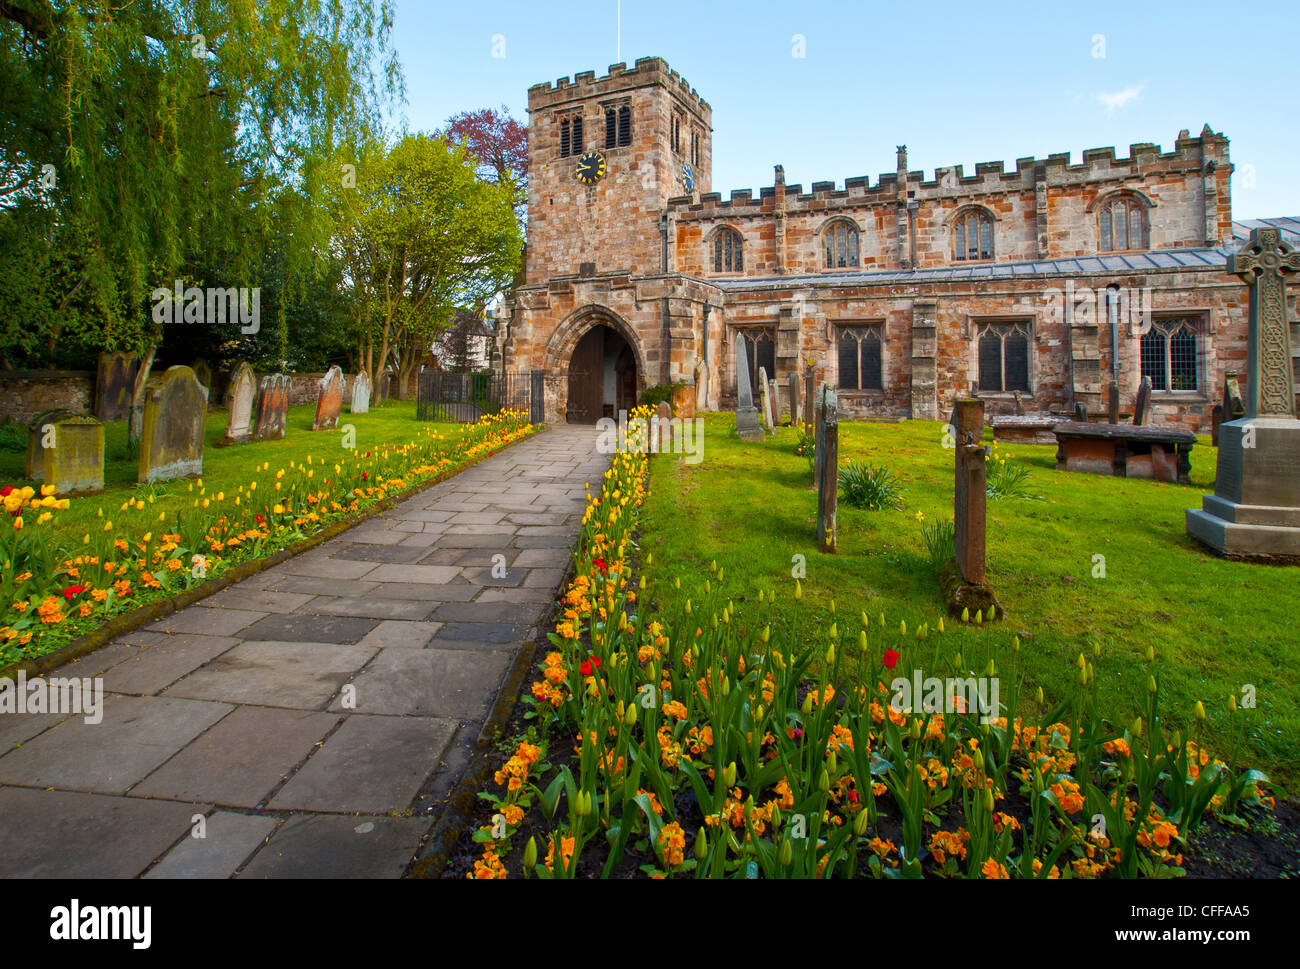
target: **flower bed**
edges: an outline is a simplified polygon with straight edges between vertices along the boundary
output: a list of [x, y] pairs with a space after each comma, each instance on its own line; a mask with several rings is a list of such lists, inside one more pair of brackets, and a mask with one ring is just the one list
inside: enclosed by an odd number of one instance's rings
[[[428, 428], [415, 441], [352, 454], [339, 463], [312, 458], [272, 471], [269, 461], [255, 465], [247, 483], [230, 492], [209, 493], [202, 479], [184, 484], [193, 497], [191, 507], [181, 512], [160, 512], [155, 523], [132, 534], [122, 534], [102, 507], [93, 527], [77, 541], [58, 528], [58, 516], [75, 502], [96, 500], [59, 498], [51, 488], [4, 487], [0, 496], [11, 521], [0, 533], [0, 668], [52, 652], [113, 617], [201, 584], [241, 563], [264, 558], [372, 506], [481, 458], [534, 431], [523, 412], [508, 411], [484, 417], [453, 441]], [[146, 511], [154, 498], [131, 496], [118, 510]]]
[[[1272, 803], [1259, 772], [1230, 767], [1204, 749], [1199, 708], [1190, 737], [1168, 732], [1162, 724], [1158, 667], [1151, 652], [1146, 713], [1126, 726], [1113, 726], [1098, 711], [1095, 684], [1102, 653], [1078, 656], [1075, 692], [1061, 707], [1032, 723], [1017, 711], [1030, 690], [1016, 666], [1000, 671], [988, 655], [965, 655], [945, 646], [944, 619], [920, 622], [832, 609], [825, 623], [774, 627], [763, 622], [763, 605], [776, 602], [776, 591], [763, 593], [742, 634], [723, 570], [713, 568], [702, 602], [652, 617], [630, 563], [650, 465], [634, 439], [613, 461], [598, 495], [589, 496], [572, 582], [538, 678], [525, 696], [520, 730], [482, 799], [483, 811], [471, 838], [481, 846], [467, 878], [645, 875], [652, 877], [1164, 877], [1181, 874], [1187, 842], [1209, 816], [1243, 827], [1267, 823]], [[928, 689], [915, 703], [899, 703], [897, 693], [915, 673], [938, 679], [999, 684], [993, 708], [980, 709], [980, 693], [959, 694], [932, 711]], [[798, 582], [780, 595], [802, 598]]]

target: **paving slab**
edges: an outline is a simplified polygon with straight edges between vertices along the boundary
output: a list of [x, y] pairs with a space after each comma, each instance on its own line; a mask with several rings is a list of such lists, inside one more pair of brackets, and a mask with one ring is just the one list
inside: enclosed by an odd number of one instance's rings
[[370, 581], [440, 585], [451, 581], [460, 574], [460, 568], [448, 566], [413, 565], [379, 565], [369, 576]]
[[115, 666], [103, 674], [103, 688], [112, 693], [139, 695], [153, 695], [239, 644], [239, 640], [229, 637], [177, 634], [170, 635], [142, 634], [152, 640], [136, 647], [136, 655]]
[[515, 624], [484, 622], [447, 622], [437, 634], [436, 640], [465, 640], [479, 642], [510, 644], [519, 642], [522, 631], [521, 627]]
[[[441, 641], [435, 637], [430, 648], [417, 650], [403, 649], [386, 649], [355, 681], [356, 712], [400, 716], [427, 716], [479, 720], [485, 717], [510, 664], [510, 654], [499, 650], [457, 651], [440, 649]], [[332, 711], [342, 711], [341, 704], [336, 700], [331, 706]]]
[[192, 815], [207, 813], [207, 806], [80, 793], [0, 787], [0, 878], [134, 878], [146, 869], [154, 860], [190, 830]]
[[[347, 680], [375, 655], [376, 650], [366, 647], [325, 643], [252, 641], [235, 648], [167, 690], [164, 696], [311, 710], [322, 708]], [[0, 778], [2, 774], [4, 759], [0, 757]]]
[[534, 603], [487, 603], [476, 600], [471, 602], [459, 603], [447, 603], [439, 605], [434, 613], [434, 618], [442, 622], [507, 623], [526, 626], [538, 621], [542, 610]]
[[228, 806], [256, 808], [313, 750], [340, 721], [336, 714], [243, 705], [210, 729], [131, 790], [133, 796], [204, 802]]
[[327, 616], [345, 616], [384, 620], [402, 619], [409, 620], [422, 620], [428, 618], [434, 603], [412, 599], [386, 599], [373, 595], [365, 597], [318, 597], [303, 609], [305, 613]]
[[244, 878], [334, 879], [399, 878], [413, 858], [431, 824], [428, 818], [374, 818], [311, 815], [292, 818], [279, 829], [238, 876]]
[[158, 864], [145, 873], [145, 879], [227, 879], [268, 839], [279, 823], [277, 817], [239, 814], [219, 810], [206, 818], [201, 829], [202, 837], [195, 837], [195, 826], [191, 825], [191, 834], [171, 849]]
[[0, 758], [0, 783], [103, 793], [124, 793], [209, 727], [233, 710], [230, 704], [172, 697], [135, 697], [111, 695], [104, 698], [101, 723], [88, 723], [80, 716], [72, 716]]
[[310, 642], [345, 644], [356, 644], [378, 624], [374, 618], [303, 614], [293, 614], [285, 616], [272, 616], [255, 624], [244, 631], [243, 636], [247, 641]]
[[266, 611], [218, 608], [204, 605], [194, 605], [186, 608], [158, 622], [146, 627], [148, 631], [171, 633], [191, 633], [215, 636], [231, 636], [269, 615]]
[[265, 589], [244, 588], [241, 583], [224, 590], [204, 600], [204, 605], [223, 608], [256, 611], [267, 613], [291, 613], [312, 599], [312, 594], [302, 594], [284, 591], [272, 591]]
[[340, 550], [333, 555], [333, 559], [389, 564], [416, 563], [427, 553], [417, 547], [402, 545], [386, 545], [360, 544]]
[[[383, 814], [399, 812], [407, 809], [459, 727], [455, 720], [424, 717], [371, 716], [360, 713], [351, 715], [344, 723], [273, 798], [269, 805], [270, 809]], [[425, 651], [388, 651], [380, 657], [424, 655]], [[367, 691], [358, 683], [358, 709]]]
[[361, 641], [360, 645], [382, 649], [387, 648], [425, 648], [442, 626], [441, 622], [389, 620], [383, 621]]
[[467, 601], [474, 598], [481, 590], [481, 586], [472, 585], [461, 577], [455, 582], [444, 585], [420, 585], [405, 583], [385, 583], [378, 586], [374, 592], [377, 597], [388, 599], [397, 599], [408, 598], [431, 603], [455, 601]]

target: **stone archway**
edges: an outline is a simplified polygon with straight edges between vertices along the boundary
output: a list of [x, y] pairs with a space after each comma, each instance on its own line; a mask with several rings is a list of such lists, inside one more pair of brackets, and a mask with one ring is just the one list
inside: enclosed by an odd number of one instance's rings
[[547, 412], [570, 423], [593, 424], [602, 417], [617, 417], [620, 410], [630, 411], [645, 384], [646, 372], [643, 348], [633, 329], [621, 317], [602, 306], [592, 305], [578, 309], [559, 325], [548, 342], [545, 360], [547, 372], [564, 378], [549, 382]]

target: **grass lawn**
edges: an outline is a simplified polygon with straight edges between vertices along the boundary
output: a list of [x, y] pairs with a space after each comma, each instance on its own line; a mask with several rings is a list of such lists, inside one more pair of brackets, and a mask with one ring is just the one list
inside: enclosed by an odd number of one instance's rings
[[[1214, 489], [1216, 450], [1202, 437], [1192, 454], [1192, 487], [1056, 471], [1054, 446], [1002, 445], [1002, 451], [1029, 468], [1031, 491], [1046, 501], [1000, 500], [988, 504], [988, 574], [1009, 617], [979, 630], [947, 620], [942, 647], [967, 656], [993, 654], [1001, 668], [1011, 668], [1013, 635], [1022, 639], [1018, 660], [1030, 702], [1038, 685], [1050, 707], [1074, 691], [1075, 659], [1083, 651], [1095, 665], [1102, 706], [1112, 723], [1127, 724], [1143, 710], [1148, 676], [1159, 677], [1164, 715], [1177, 726], [1186, 724], [1198, 699], [1207, 709], [1211, 752], [1229, 760], [1229, 734], [1240, 737], [1235, 761], [1264, 770], [1277, 785], [1293, 793], [1300, 771], [1300, 635], [1296, 631], [1300, 569], [1229, 562], [1212, 557], [1184, 533], [1184, 511]], [[736, 439], [732, 414], [709, 414], [705, 418], [704, 461], [692, 467], [679, 458], [655, 459], [640, 546], [654, 557], [647, 574], [655, 596], [669, 608], [689, 597], [702, 602], [711, 560], [724, 570], [742, 631], [775, 620], [819, 628], [830, 624], [829, 603], [835, 599], [840, 632], [856, 641], [862, 610], [870, 617], [876, 640], [881, 612], [888, 627], [934, 625], [945, 609], [921, 534], [921, 522], [948, 521], [953, 513], [953, 452], [942, 446], [942, 423], [918, 421], [890, 424], [840, 422], [840, 459], [885, 465], [902, 480], [906, 507], [899, 511], [860, 511], [839, 502], [839, 554], [821, 555], [815, 539], [816, 506], [807, 459], [794, 453], [798, 431], [785, 427], [765, 443], [745, 444]], [[1258, 706], [1229, 713], [1227, 700], [1251, 686]], [[793, 599], [792, 558], [806, 557], [801, 603]], [[1105, 578], [1094, 578], [1094, 555], [1105, 556]], [[776, 589], [776, 603], [758, 603], [757, 593]]]
[[[391, 401], [365, 414], [352, 416], [345, 407], [338, 424], [355, 426], [356, 452], [344, 451], [342, 430], [311, 432], [316, 406], [311, 404], [289, 407], [285, 439], [216, 448], [226, 429], [229, 415], [225, 409], [210, 409], [206, 418], [203, 481], [208, 494], [231, 492], [247, 484], [254, 469], [269, 461], [272, 471], [289, 465], [290, 461], [301, 464], [311, 455], [315, 461], [334, 463], [355, 452], [357, 456], [384, 444], [405, 444], [430, 430], [454, 442], [469, 425], [416, 422], [414, 401]], [[137, 462], [127, 456], [127, 423], [123, 421], [106, 423], [105, 491], [72, 500], [71, 507], [56, 518], [56, 527], [78, 539], [96, 517], [100, 507], [121, 531], [143, 531], [163, 512], [171, 513], [194, 502], [189, 478], [148, 485], [137, 485]], [[0, 484], [33, 484], [25, 479], [25, 450], [18, 451], [0, 448]], [[153, 495], [155, 504], [144, 511], [119, 509], [126, 499]]]

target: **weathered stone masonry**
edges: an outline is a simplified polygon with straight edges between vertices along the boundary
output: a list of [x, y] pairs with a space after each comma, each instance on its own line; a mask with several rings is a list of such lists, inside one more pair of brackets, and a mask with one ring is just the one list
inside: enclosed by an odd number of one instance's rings
[[[879, 325], [882, 338], [880, 389], [840, 391], [840, 409], [847, 416], [938, 419], [979, 383], [978, 328], [987, 323], [1021, 323], [1029, 334], [1029, 391], [1021, 394], [1025, 410], [1067, 412], [1080, 402], [1098, 413], [1114, 380], [1130, 408], [1141, 378], [1140, 326], [1126, 318], [1112, 326], [1107, 287], [1148, 306], [1154, 319], [1183, 316], [1195, 322], [1196, 387], [1154, 394], [1154, 419], [1207, 432], [1224, 370], [1245, 370], [1246, 292], [1223, 268], [1227, 252], [1246, 231], [1232, 223], [1228, 139], [1206, 126], [1197, 137], [1183, 130], [1169, 153], [1152, 144], [1133, 144], [1123, 159], [1111, 148], [1087, 150], [1076, 165], [1067, 153], [1017, 160], [1011, 172], [1000, 162], [937, 169], [933, 179], [909, 169], [906, 146], [897, 148], [895, 172], [833, 184], [787, 185], [779, 165], [771, 187], [720, 194], [711, 191], [712, 111], [662, 59], [644, 58], [597, 79], [591, 71], [530, 89], [530, 203], [526, 266], [498, 336], [496, 367], [564, 374], [579, 339], [594, 326], [608, 326], [632, 347], [640, 389], [669, 380], [693, 385], [697, 361], [707, 360], [710, 406], [734, 406], [736, 329], [771, 337], [778, 383], [813, 356], [818, 379], [838, 383], [837, 339], [841, 326]], [[585, 149], [599, 149], [607, 159], [608, 176], [589, 188], [575, 178], [575, 157], [560, 153], [560, 123], [581, 116]], [[1121, 199], [1141, 225], [1140, 245], [1103, 252], [1102, 218]], [[955, 233], [973, 217], [988, 222], [993, 258], [955, 259]], [[856, 234], [856, 265], [826, 267], [826, 239], [838, 227]], [[631, 143], [605, 148], [604, 111], [624, 104], [631, 107]], [[736, 233], [744, 258], [739, 271], [716, 272], [714, 244], [722, 232]], [[558, 378], [548, 382], [547, 410], [552, 421], [566, 415], [568, 386]], [[1011, 392], [979, 392], [991, 417], [1015, 406]], [[1097, 297], [1075, 311], [1063, 295], [1084, 290]], [[688, 192], [682, 167], [690, 163], [695, 183]]]

